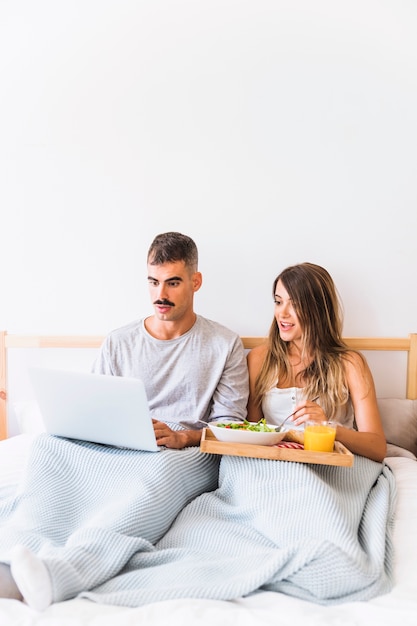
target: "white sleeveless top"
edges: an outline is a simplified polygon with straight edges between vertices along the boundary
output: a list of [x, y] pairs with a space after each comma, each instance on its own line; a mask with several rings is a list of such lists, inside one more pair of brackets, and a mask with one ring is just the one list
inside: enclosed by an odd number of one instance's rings
[[[287, 416], [294, 412], [297, 405], [305, 399], [304, 390], [301, 388], [293, 387], [281, 389], [273, 386], [264, 396], [262, 402], [262, 407], [263, 415], [267, 423], [280, 425]], [[344, 407], [334, 419], [340, 424], [349, 428], [353, 428], [354, 418], [353, 408], [350, 400], [346, 411]], [[304, 424], [296, 426], [289, 420], [285, 423], [285, 428], [304, 430]]]

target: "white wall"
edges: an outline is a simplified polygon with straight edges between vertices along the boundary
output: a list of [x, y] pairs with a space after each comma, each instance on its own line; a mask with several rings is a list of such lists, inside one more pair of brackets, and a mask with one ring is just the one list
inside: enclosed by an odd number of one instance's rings
[[345, 305], [345, 334], [401, 336], [417, 330], [416, 268], [417, 198], [417, 3], [412, 0], [70, 0], [0, 0], [0, 130], [1, 290], [0, 327], [12, 332], [104, 333], [152, 310], [147, 295], [145, 256], [150, 240], [159, 232], [178, 229], [194, 237], [199, 247], [204, 284], [196, 300], [197, 311], [232, 327], [242, 334], [266, 334], [272, 315], [271, 283], [279, 270], [292, 263], [307, 260], [325, 265], [335, 278]]

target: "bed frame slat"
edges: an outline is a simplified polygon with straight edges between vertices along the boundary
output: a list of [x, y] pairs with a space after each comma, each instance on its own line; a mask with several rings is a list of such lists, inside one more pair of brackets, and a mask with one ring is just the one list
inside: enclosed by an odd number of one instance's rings
[[49, 335], [42, 336], [32, 335], [6, 335], [5, 342], [7, 348], [96, 348], [100, 346], [105, 336], [95, 335]]
[[[7, 438], [7, 382], [8, 350], [12, 348], [99, 348], [104, 338], [102, 335], [31, 335], [9, 334], [5, 331], [0, 331], [0, 440]], [[417, 399], [417, 333], [412, 333], [406, 338], [345, 337], [345, 341], [351, 348], [363, 351], [369, 350], [390, 351], [404, 351], [408, 352], [407, 365], [406, 398]], [[244, 336], [242, 340], [245, 349], [251, 349], [264, 342], [266, 337]]]

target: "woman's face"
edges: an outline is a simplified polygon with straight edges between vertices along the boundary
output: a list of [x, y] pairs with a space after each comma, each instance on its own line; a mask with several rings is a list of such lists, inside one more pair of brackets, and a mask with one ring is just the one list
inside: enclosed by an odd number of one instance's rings
[[300, 343], [302, 334], [302, 329], [296, 313], [293, 306], [291, 299], [281, 281], [278, 281], [275, 290], [274, 298], [275, 306], [275, 317], [278, 327], [281, 339], [286, 342]]

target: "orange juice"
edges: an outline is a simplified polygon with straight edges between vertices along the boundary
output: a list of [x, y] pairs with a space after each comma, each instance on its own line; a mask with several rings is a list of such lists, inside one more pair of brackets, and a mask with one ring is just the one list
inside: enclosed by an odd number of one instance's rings
[[311, 422], [306, 424], [304, 431], [304, 449], [307, 450], [314, 451], [333, 452], [336, 432], [336, 427], [334, 424], [314, 422]]

